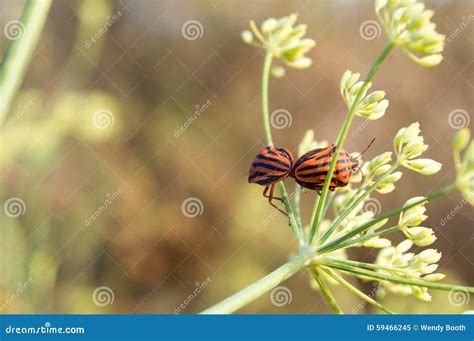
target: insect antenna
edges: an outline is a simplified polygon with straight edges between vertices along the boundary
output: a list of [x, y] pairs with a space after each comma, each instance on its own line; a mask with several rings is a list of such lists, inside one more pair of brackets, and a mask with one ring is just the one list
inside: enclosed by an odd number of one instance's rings
[[377, 138], [373, 138], [366, 148], [365, 149], [365, 150], [360, 153], [359, 154], [356, 158], [357, 159], [363, 155], [371, 146], [375, 140]]

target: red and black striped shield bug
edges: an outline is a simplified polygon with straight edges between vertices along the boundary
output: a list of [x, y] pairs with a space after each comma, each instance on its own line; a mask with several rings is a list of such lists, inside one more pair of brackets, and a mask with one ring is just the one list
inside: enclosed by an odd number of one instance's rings
[[280, 181], [291, 175], [294, 161], [293, 155], [286, 148], [277, 148], [273, 146], [267, 146], [258, 153], [251, 165], [249, 172], [248, 183], [256, 183], [265, 187], [263, 194], [266, 199], [267, 197], [271, 206], [272, 206], [285, 215], [287, 215], [287, 213], [275, 205], [272, 200], [284, 201], [281, 198], [273, 196], [275, 184]]
[[[324, 185], [332, 158], [333, 158], [336, 148], [336, 144], [332, 144], [325, 148], [320, 148], [312, 150], [301, 156], [296, 162], [293, 167], [291, 176], [295, 178], [296, 182], [305, 188], [313, 190], [321, 191]], [[343, 187], [348, 185], [351, 175], [359, 170], [359, 162], [358, 158], [369, 148], [375, 139], [373, 139], [365, 150], [356, 157], [351, 156], [348, 152], [343, 149], [340, 150], [331, 180], [329, 189], [333, 191], [338, 187]]]

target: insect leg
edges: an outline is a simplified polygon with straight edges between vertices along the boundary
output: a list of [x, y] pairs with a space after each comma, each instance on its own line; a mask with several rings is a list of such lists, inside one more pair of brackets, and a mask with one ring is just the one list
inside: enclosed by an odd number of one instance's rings
[[[268, 199], [269, 204], [280, 212], [286, 216], [288, 216], [288, 215], [285, 211], [281, 209], [272, 202], [273, 199], [277, 199], [282, 201], [282, 199], [281, 198], [277, 198], [273, 197], [273, 195], [275, 184], [273, 184], [269, 186], [266, 187], [269, 187], [270, 192], [268, 196], [266, 196]], [[266, 194], [265, 191], [264, 194]]]

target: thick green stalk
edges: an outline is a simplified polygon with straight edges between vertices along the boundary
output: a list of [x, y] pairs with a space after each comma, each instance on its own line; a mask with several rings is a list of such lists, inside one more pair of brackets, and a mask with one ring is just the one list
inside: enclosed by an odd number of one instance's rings
[[334, 261], [326, 259], [321, 259], [321, 264], [329, 267], [334, 268], [363, 277], [367, 277], [379, 280], [388, 281], [395, 283], [429, 288], [433, 289], [444, 290], [451, 291], [449, 290], [463, 291], [469, 293], [474, 293], [474, 287], [470, 287], [447, 284], [424, 281], [425, 280], [410, 279], [402, 277], [392, 275], [388, 275], [373, 271], [351, 266], [346, 264], [342, 264], [338, 261]]
[[19, 28], [21, 36], [16, 40], [12, 41], [4, 57], [0, 70], [0, 121], [3, 125], [4, 120], [8, 118], [9, 112], [12, 102], [22, 83], [27, 69], [30, 63], [49, 11], [51, 0], [28, 0], [24, 8]]
[[337, 303], [331, 292], [329, 288], [317, 269], [311, 268], [311, 272], [314, 278], [317, 282], [320, 288], [323, 295], [334, 312], [338, 314], [343, 314], [343, 312]]
[[348, 282], [342, 277], [340, 276], [329, 268], [323, 268], [322, 270], [332, 277], [333, 278], [343, 286], [354, 293], [355, 295], [378, 308], [383, 311], [389, 314], [395, 314], [392, 311], [384, 307], [383, 305], [364, 293], [354, 286]]
[[204, 310], [201, 314], [227, 314], [232, 313], [261, 296], [310, 264], [313, 255], [308, 253], [308, 254], [298, 256], [275, 270], [266, 276], [257, 281], [235, 294], [220, 302], [208, 309]]
[[455, 188], [455, 184], [451, 184], [437, 191], [430, 194], [425, 198], [419, 200], [408, 205], [391, 211], [383, 215], [381, 215], [366, 223], [350, 231], [344, 235], [318, 248], [317, 251], [318, 253], [322, 253], [332, 249], [336, 246], [341, 244], [344, 241], [368, 229], [372, 226], [376, 224], [385, 219], [390, 218], [415, 206], [425, 202], [433, 200], [451, 191]]
[[313, 210], [312, 224], [309, 236], [309, 243], [312, 243], [318, 231], [321, 220], [322, 212], [328, 193], [330, 183], [340, 150], [341, 150], [346, 137], [355, 114], [363, 93], [383, 62], [389, 54], [395, 44], [389, 42], [383, 50], [369, 71], [363, 85], [359, 91], [347, 115], [336, 141], [336, 150], [330, 164], [325, 182], [318, 201]]

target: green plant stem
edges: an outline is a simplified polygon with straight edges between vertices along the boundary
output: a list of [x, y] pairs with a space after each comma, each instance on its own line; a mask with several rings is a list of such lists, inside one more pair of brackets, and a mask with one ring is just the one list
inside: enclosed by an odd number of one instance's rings
[[396, 231], [400, 230], [400, 226], [397, 225], [383, 230], [368, 234], [358, 238], [349, 240], [337, 245], [331, 249], [327, 249], [323, 252], [327, 253], [335, 250], [350, 247], [358, 247], [357, 243], [358, 244], [362, 243], [375, 237], [378, 237], [383, 236]]
[[265, 56], [262, 78], [261, 90], [262, 92], [262, 119], [263, 123], [265, 140], [267, 145], [273, 145], [273, 141], [272, 137], [270, 120], [269, 113], [269, 80], [272, 61], [273, 57], [273, 53], [267, 52]]
[[50, 8], [51, 0], [28, 0], [25, 5], [21, 19], [23, 32], [20, 38], [12, 41], [4, 56], [0, 71], [0, 121], [3, 125], [4, 120], [8, 118], [10, 108], [14, 98], [22, 83], [27, 69], [31, 61], [32, 57]]
[[399, 167], [398, 161], [392, 165], [390, 169], [382, 176], [377, 179], [370, 187], [364, 190], [357, 192], [349, 201], [346, 205], [344, 209], [340, 212], [335, 220], [334, 220], [318, 242], [323, 243], [330, 237], [333, 232], [338, 226], [369, 194], [376, 189], [379, 184], [381, 183]]
[[[265, 56], [264, 65], [262, 75], [262, 85], [261, 89], [262, 93], [262, 119], [263, 123], [265, 140], [267, 145], [273, 145], [269, 112], [269, 81], [270, 73], [273, 57], [273, 53], [267, 52]], [[288, 215], [289, 221], [295, 232], [300, 246], [305, 245], [304, 236], [302, 232], [302, 226], [298, 224], [298, 222], [293, 212], [286, 189], [282, 181], [277, 184], [282, 198], [285, 209]]]
[[425, 198], [421, 199], [406, 206], [396, 209], [378, 217], [352, 230], [340, 237], [336, 239], [331, 241], [324, 245], [318, 248], [317, 251], [319, 253], [328, 252], [326, 251], [332, 249], [336, 246], [339, 245], [344, 241], [358, 234], [363, 232], [368, 229], [372, 226], [384, 220], [392, 217], [411, 208], [424, 202], [430, 201], [435, 199], [455, 189], [455, 184], [453, 183], [436, 191], [431, 193]]
[[313, 268], [310, 271], [314, 278], [317, 282], [320, 288], [323, 295], [334, 312], [338, 314], [343, 314], [343, 312], [337, 303], [330, 290], [325, 281], [322, 277], [317, 269]]
[[323, 209], [328, 193], [330, 183], [340, 150], [341, 150], [346, 137], [355, 114], [363, 93], [383, 62], [389, 54], [394, 45], [391, 41], [385, 47], [369, 71], [363, 85], [359, 91], [347, 115], [336, 141], [336, 149], [330, 164], [325, 183], [321, 192], [319, 200], [313, 209], [312, 225], [310, 228], [309, 239], [309, 243], [311, 244], [317, 234], [321, 219]]
[[232, 313], [261, 296], [310, 264], [313, 255], [309, 253], [301, 255], [291, 260], [278, 268], [266, 276], [257, 281], [235, 294], [218, 303], [210, 308], [205, 310], [200, 314], [227, 314]]
[[371, 270], [383, 270], [393, 272], [406, 273], [406, 269], [400, 269], [388, 266], [386, 266], [370, 263], [355, 261], [343, 259], [338, 259], [330, 257], [325, 257], [324, 259], [330, 260], [330, 261], [338, 263], [352, 266], [360, 268], [365, 268]]
[[322, 270], [332, 277], [333, 278], [343, 286], [355, 294], [355, 295], [378, 308], [383, 311], [389, 314], [393, 314], [395, 313], [385, 307], [380, 303], [370, 297], [348, 282], [341, 276], [340, 276], [335, 272], [329, 268], [323, 268]]
[[424, 281], [425, 280], [410, 279], [392, 275], [388, 275], [369, 270], [363, 269], [345, 264], [343, 264], [339, 261], [336, 262], [331, 260], [326, 259], [322, 259], [321, 264], [329, 267], [334, 268], [366, 278], [367, 277], [379, 280], [388, 281], [395, 283], [414, 286], [424, 287], [433, 289], [444, 290], [451, 290], [462, 291], [470, 293], [474, 293], [474, 287], [470, 287], [439, 283]]

